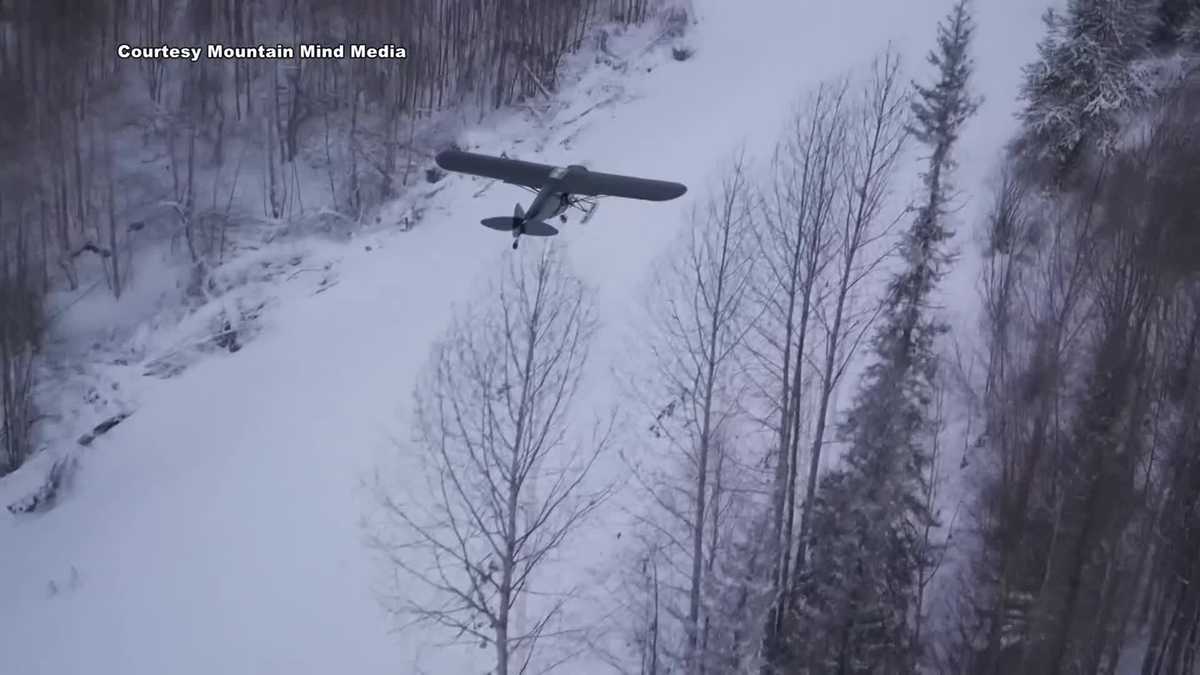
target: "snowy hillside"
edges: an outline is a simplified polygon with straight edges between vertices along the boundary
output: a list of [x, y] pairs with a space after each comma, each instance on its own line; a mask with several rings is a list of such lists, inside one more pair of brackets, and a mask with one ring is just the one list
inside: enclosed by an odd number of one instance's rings
[[[482, 217], [506, 214], [528, 195], [513, 187], [453, 176], [415, 197], [426, 210], [422, 224], [408, 232], [373, 231], [344, 244], [312, 241], [265, 254], [284, 261], [296, 255], [312, 273], [282, 274], [276, 284], [254, 289], [247, 302], [270, 298], [259, 334], [234, 353], [214, 353], [170, 379], [141, 377], [147, 363], [115, 364], [107, 369], [121, 388], [106, 394], [132, 415], [79, 453], [79, 468], [64, 501], [43, 515], [0, 515], [0, 670], [17, 675], [95, 675], [482, 672], [477, 649], [440, 649], [441, 633], [397, 632], [376, 597], [378, 575], [359, 524], [371, 509], [363, 481], [397, 452], [392, 440], [409, 436], [404, 424], [413, 384], [456, 305], [474, 296], [480, 276], [511, 255], [534, 256], [544, 242], [528, 239], [514, 253], [507, 238], [477, 225]], [[596, 64], [566, 86], [550, 120], [521, 111], [494, 116], [463, 139], [470, 150], [684, 182], [690, 193], [666, 205], [605, 199], [588, 225], [567, 224], [562, 232], [575, 270], [599, 290], [600, 331], [584, 399], [598, 408], [618, 402], [606, 372], [621, 361], [647, 274], [730, 154], [743, 143], [751, 155], [764, 155], [805, 87], [866, 63], [892, 40], [915, 76], [950, 3], [943, 0], [890, 1], [696, 0], [696, 22], [684, 39], [695, 55], [677, 62], [668, 47], [645, 50], [650, 34], [638, 32], [613, 47], [628, 58], [627, 73]], [[1020, 66], [1032, 58], [1046, 0], [1016, 0], [977, 6], [977, 85], [987, 100], [962, 139], [960, 184], [969, 199], [980, 192], [1003, 142], [1011, 136]], [[968, 254], [946, 290], [954, 316], [970, 321], [974, 275]], [[27, 494], [48, 468], [40, 459], [0, 482], [0, 501], [7, 504]], [[84, 343], [115, 307], [83, 301], [74, 329]], [[162, 346], [177, 340], [168, 328], [145, 329], [139, 338]], [[959, 216], [970, 224], [979, 206], [977, 198]], [[958, 244], [969, 253], [973, 245], [965, 230]], [[592, 532], [588, 541], [607, 541], [607, 533]], [[594, 559], [616, 551], [588, 551]]]

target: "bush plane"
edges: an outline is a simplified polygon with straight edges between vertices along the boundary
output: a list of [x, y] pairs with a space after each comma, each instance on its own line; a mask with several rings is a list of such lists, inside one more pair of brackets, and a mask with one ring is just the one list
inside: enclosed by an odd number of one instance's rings
[[599, 197], [607, 196], [654, 201], [668, 201], [682, 196], [688, 188], [679, 183], [597, 172], [580, 165], [561, 167], [449, 149], [436, 155], [436, 164], [444, 170], [495, 179], [528, 189], [536, 195], [526, 211], [518, 202], [512, 216], [484, 218], [481, 223], [488, 228], [513, 233], [512, 249], [517, 249], [520, 236], [554, 236], [560, 230], [545, 221], [557, 216], [563, 224], [567, 219], [565, 212], [573, 207], [584, 213], [581, 223], [588, 223], [595, 211]]

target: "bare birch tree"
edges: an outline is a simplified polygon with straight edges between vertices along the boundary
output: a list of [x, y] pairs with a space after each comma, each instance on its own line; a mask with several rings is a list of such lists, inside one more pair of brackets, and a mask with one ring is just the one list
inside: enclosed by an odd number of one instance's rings
[[735, 156], [704, 204], [693, 211], [688, 228], [655, 277], [647, 305], [651, 318], [647, 337], [650, 365], [642, 375], [639, 394], [654, 417], [650, 430], [662, 443], [652, 447], [667, 447], [670, 459], [635, 469], [635, 477], [646, 490], [650, 505], [641, 521], [649, 530], [660, 564], [655, 590], [671, 588], [671, 596], [661, 600], [662, 614], [672, 617], [675, 629], [655, 636], [661, 645], [669, 634], [679, 647], [663, 645], [664, 654], [690, 674], [706, 671], [706, 637], [726, 631], [725, 625], [713, 626], [707, 608], [708, 576], [722, 564], [718, 547], [721, 529], [732, 526], [724, 516], [729, 513], [731, 488], [741, 482], [730, 432], [735, 428], [738, 412], [737, 354], [750, 325], [748, 294], [752, 283], [753, 245], [751, 226], [750, 179], [742, 156]]
[[[888, 229], [880, 219], [904, 141], [905, 95], [896, 82], [900, 59], [890, 50], [877, 58], [864, 81], [854, 86], [850, 77], [820, 84], [799, 107], [773, 156], [771, 182], [761, 199], [758, 239], [763, 272], [755, 293], [763, 312], [753, 334], [752, 350], [759, 396], [767, 402], [763, 421], [774, 438], [774, 483], [772, 489], [772, 531], [775, 547], [772, 579], [777, 601], [767, 628], [767, 659], [778, 650], [773, 637], [783, 632], [788, 602], [803, 567], [804, 545], [832, 395], [869, 325], [873, 308], [858, 305], [859, 288], [881, 258], [867, 255]], [[801, 473], [802, 447], [809, 449], [807, 473]], [[815, 392], [814, 400], [805, 401], [805, 391]], [[800, 511], [799, 531], [794, 520]], [[796, 507], [803, 494], [803, 508]]]
[[763, 275], [755, 286], [755, 295], [763, 313], [756, 323], [750, 353], [761, 375], [759, 387], [768, 404], [763, 419], [775, 437], [774, 480], [772, 489], [773, 581], [779, 600], [767, 633], [768, 638], [780, 629], [784, 591], [789, 572], [799, 454], [804, 365], [812, 314], [819, 300], [817, 282], [829, 259], [836, 193], [842, 169], [840, 152], [846, 141], [846, 121], [843, 106], [848, 85], [845, 81], [823, 83], [799, 106], [773, 154], [768, 186], [758, 198], [759, 227], [755, 229]]
[[816, 491], [832, 396], [873, 322], [877, 307], [875, 302], [860, 303], [860, 288], [889, 252], [878, 250], [877, 245], [890, 231], [894, 221], [884, 221], [883, 216], [901, 154], [908, 136], [905, 127], [908, 97], [898, 85], [899, 56], [889, 49], [874, 60], [849, 114], [848, 129], [845, 133], [844, 170], [839, 174], [837, 218], [842, 224], [837, 233], [830, 268], [830, 296], [816, 306], [816, 318], [820, 330], [821, 342], [818, 392], [800, 524], [795, 543], [797, 549], [790, 590], [794, 589], [805, 563], [806, 543], [810, 528], [813, 495]]
[[20, 216], [21, 201], [7, 205], [4, 194], [0, 194], [0, 220], [16, 215], [11, 226], [0, 226], [0, 476], [14, 470], [34, 452], [34, 442], [31, 427], [37, 412], [33, 395], [35, 354], [42, 344], [45, 320], [41, 291], [37, 287], [35, 274], [29, 269], [31, 261], [29, 231]]
[[[457, 636], [495, 649], [495, 674], [525, 673], [537, 655], [538, 642], [555, 634], [566, 599], [539, 589], [538, 602], [530, 602], [528, 626], [517, 625], [515, 607], [529, 591], [533, 579], [607, 495], [608, 488], [590, 489], [587, 473], [608, 446], [608, 430], [602, 427], [587, 445], [574, 442], [570, 432], [571, 410], [595, 326], [589, 289], [567, 271], [556, 247], [545, 247], [538, 255], [511, 263], [506, 273], [472, 309], [457, 316], [446, 338], [437, 345], [429, 374], [416, 391], [416, 449], [425, 469], [428, 491], [382, 488], [380, 494], [385, 520], [372, 540], [400, 574], [400, 595], [387, 598], [387, 605], [401, 616], [450, 629]], [[425, 597], [404, 590], [414, 584], [429, 592]]]

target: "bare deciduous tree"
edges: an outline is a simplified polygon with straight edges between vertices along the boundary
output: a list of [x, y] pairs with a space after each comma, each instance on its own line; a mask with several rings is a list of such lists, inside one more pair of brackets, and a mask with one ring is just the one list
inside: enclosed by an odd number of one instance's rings
[[428, 483], [428, 491], [379, 484], [385, 522], [372, 540], [401, 574], [401, 590], [415, 583], [431, 593], [426, 597], [404, 592], [388, 599], [391, 610], [417, 621], [435, 624], [494, 648], [497, 675], [525, 672], [536, 655], [535, 644], [555, 633], [565, 599], [540, 590], [528, 625], [516, 625], [514, 608], [529, 591], [535, 576], [609, 493], [607, 487], [592, 490], [587, 481], [589, 470], [608, 446], [609, 429], [602, 426], [586, 446], [575, 442], [570, 433], [571, 409], [595, 327], [589, 290], [566, 270], [557, 248], [548, 246], [532, 257], [512, 262], [506, 273], [472, 309], [457, 316], [447, 337], [436, 347], [430, 372], [416, 391], [416, 444]]
[[[768, 661], [777, 650], [774, 637], [783, 631], [788, 602], [804, 566], [805, 541], [833, 393], [874, 317], [874, 303], [860, 303], [860, 287], [884, 255], [868, 256], [888, 229], [881, 219], [905, 137], [906, 97], [897, 82], [899, 58], [889, 50], [876, 59], [866, 79], [853, 90], [850, 78], [820, 84], [797, 111], [773, 156], [771, 185], [760, 202], [761, 217], [758, 237], [763, 273], [754, 293], [764, 311], [753, 332], [752, 349], [760, 396], [768, 405], [761, 416], [774, 437], [773, 529], [775, 545], [773, 580], [777, 602], [766, 633]], [[801, 473], [801, 448], [809, 449], [807, 473]], [[806, 400], [805, 391], [815, 391], [815, 400]], [[799, 510], [799, 530], [794, 521]]]
[[804, 566], [805, 548], [810, 526], [813, 495], [816, 491], [832, 396], [855, 355], [876, 314], [876, 302], [860, 303], [860, 286], [888, 255], [889, 251], [876, 251], [877, 245], [889, 232], [894, 221], [884, 222], [882, 217], [907, 135], [905, 128], [905, 108], [909, 100], [897, 82], [900, 66], [899, 55], [889, 50], [876, 58], [849, 115], [848, 129], [845, 133], [844, 165], [837, 191], [840, 202], [837, 213], [842, 225], [837, 232], [829, 296], [816, 307], [823, 345], [820, 356], [818, 399], [815, 412], [815, 428], [812, 435], [792, 582], [792, 590]]
[[[706, 670], [708, 637], [731, 633], [721, 610], [711, 609], [709, 577], [723, 565], [723, 530], [737, 526], [728, 521], [737, 488], [745, 483], [733, 436], [737, 423], [739, 390], [737, 354], [752, 323], [748, 295], [752, 282], [753, 250], [750, 178], [741, 154], [735, 157], [705, 203], [696, 209], [678, 247], [670, 251], [655, 277], [647, 305], [650, 320], [647, 338], [650, 364], [640, 375], [637, 394], [654, 418], [649, 430], [662, 444], [651, 442], [653, 458], [633, 471], [651, 502], [641, 521], [651, 531], [649, 548], [656, 553], [659, 580], [653, 590], [667, 596], [658, 602], [660, 627], [669, 615], [673, 624], [656, 635], [663, 652], [675, 664], [694, 674]], [[669, 460], [661, 460], [660, 448], [667, 448]]]
[[835, 202], [843, 168], [841, 155], [846, 139], [846, 119], [843, 108], [847, 82], [822, 83], [795, 113], [786, 132], [774, 151], [768, 188], [759, 198], [759, 225], [756, 232], [764, 277], [754, 286], [754, 295], [764, 311], [755, 325], [752, 356], [762, 374], [760, 386], [769, 409], [762, 414], [776, 439], [772, 496], [773, 532], [775, 545], [773, 578], [779, 601], [767, 636], [777, 633], [780, 627], [792, 548], [802, 415], [802, 396], [809, 331], [815, 305], [819, 303], [817, 282], [830, 260]]
[[[29, 228], [24, 226], [21, 204], [7, 205], [0, 193], [0, 454], [0, 476], [16, 468], [34, 451], [31, 429], [36, 413], [33, 397], [34, 354], [41, 344], [45, 321], [42, 304], [42, 290], [36, 285], [36, 275], [29, 269], [30, 253]], [[4, 223], [10, 217], [15, 219], [12, 226], [6, 227]]]

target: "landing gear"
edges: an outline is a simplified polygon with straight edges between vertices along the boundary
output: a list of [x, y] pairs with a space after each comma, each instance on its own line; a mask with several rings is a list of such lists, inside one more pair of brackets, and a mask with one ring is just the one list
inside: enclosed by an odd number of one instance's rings
[[520, 240], [514, 239], [513, 243], [512, 244], [512, 249], [517, 251], [518, 247], [518, 241]]
[[581, 225], [586, 225], [592, 218], [598, 206], [598, 200], [592, 200], [584, 210], [584, 215], [580, 222]]
[[565, 224], [567, 221], [567, 217], [565, 214], [561, 214], [557, 217], [559, 217], [560, 222]]

